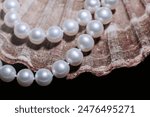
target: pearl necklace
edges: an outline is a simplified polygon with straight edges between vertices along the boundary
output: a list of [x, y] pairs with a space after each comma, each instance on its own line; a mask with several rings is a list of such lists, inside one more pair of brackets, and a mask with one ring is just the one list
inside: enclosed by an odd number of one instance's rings
[[[32, 71], [28, 69], [23, 69], [16, 73], [16, 71], [14, 67], [10, 65], [5, 65], [3, 66], [1, 60], [0, 63], [0, 77], [2, 81], [9, 82], [13, 81], [16, 77], [17, 78], [17, 82], [22, 86], [26, 87], [31, 85], [32, 84], [34, 80], [41, 86], [45, 86], [49, 85], [52, 81], [53, 77], [54, 76], [58, 78], [63, 78], [67, 76], [70, 71], [70, 65], [73, 66], [78, 66], [82, 64], [83, 58], [83, 52], [87, 52], [91, 51], [94, 46], [94, 38], [98, 38], [99, 37], [103, 34], [104, 30], [104, 25], [110, 23], [112, 19], [112, 12], [111, 10], [115, 9], [116, 6], [118, 2], [117, 0], [85, 0], [84, 3], [84, 9], [80, 10], [77, 15], [76, 19], [69, 19], [65, 20], [62, 26], [63, 27], [57, 26], [52, 26], [46, 31], [48, 32], [44, 32], [44, 30], [40, 28], [36, 28], [30, 29], [30, 26], [26, 23], [22, 22], [18, 14], [18, 12], [20, 9], [20, 5], [18, 1], [16, 0], [5, 0], [3, 3], [3, 10], [6, 14], [4, 18], [4, 22], [8, 27], [13, 28], [14, 28], [14, 34], [20, 39], [25, 39], [29, 38], [30, 42], [36, 45], [42, 44], [45, 39], [47, 39], [51, 43], [57, 43], [61, 41], [63, 37], [64, 33], [65, 34], [69, 36], [73, 36], [77, 34], [79, 30], [79, 25], [81, 26], [85, 26], [86, 28], [86, 33], [88, 34], [80, 34], [77, 40], [77, 47], [79, 48], [72, 48], [66, 52], [65, 59], [66, 60], [58, 60], [54, 62], [52, 66], [51, 71], [47, 69], [43, 68], [40, 69], [36, 72], [35, 77]], [[92, 14], [94, 14], [94, 19], [92, 19]]]

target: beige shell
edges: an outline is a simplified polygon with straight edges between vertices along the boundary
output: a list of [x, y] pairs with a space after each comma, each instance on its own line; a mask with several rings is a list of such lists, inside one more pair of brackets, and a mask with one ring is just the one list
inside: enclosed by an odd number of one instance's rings
[[[92, 52], [85, 54], [84, 60], [81, 66], [75, 68], [71, 67], [71, 73], [67, 77], [68, 79], [72, 79], [83, 72], [91, 72], [97, 76], [101, 76], [110, 73], [113, 69], [123, 67], [129, 67], [134, 66], [141, 62], [150, 52], [150, 0], [119, 0], [119, 4], [114, 12], [113, 20], [111, 24], [105, 27], [105, 32], [101, 38], [95, 40], [96, 44]], [[58, 44], [52, 44], [47, 41], [45, 41], [42, 45], [36, 46], [30, 43], [28, 39], [24, 41], [17, 38], [13, 35], [13, 30], [5, 26], [3, 20], [4, 14], [2, 10], [2, 0], [0, 0], [0, 17], [0, 58], [4, 61], [11, 64], [17, 63], [21, 63], [25, 65], [35, 71], [40, 68], [47, 68], [51, 69], [51, 65], [57, 60], [64, 59], [65, 52], [70, 48], [75, 47], [76, 43], [75, 44], [76, 37], [80, 34], [85, 32], [85, 28], [82, 27], [78, 35], [74, 37], [70, 37], [64, 36], [64, 40]], [[18, 0], [21, 4], [21, 8], [20, 13], [22, 20], [28, 23], [33, 27], [41, 27], [46, 30], [52, 25], [62, 25], [63, 20], [70, 18], [75, 18], [78, 11], [83, 8], [84, 0]]]

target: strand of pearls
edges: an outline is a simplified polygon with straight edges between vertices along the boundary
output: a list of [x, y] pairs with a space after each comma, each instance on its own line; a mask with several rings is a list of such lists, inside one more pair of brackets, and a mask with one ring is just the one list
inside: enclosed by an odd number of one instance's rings
[[[79, 25], [81, 26], [85, 26], [86, 28], [86, 33], [88, 34], [81, 34], [77, 39], [77, 47], [79, 48], [72, 48], [66, 52], [65, 59], [66, 60], [58, 60], [54, 62], [52, 66], [51, 71], [47, 69], [43, 68], [40, 69], [36, 72], [35, 77], [32, 71], [28, 69], [23, 69], [16, 73], [16, 71], [14, 67], [10, 65], [5, 65], [3, 66], [1, 60], [0, 63], [0, 77], [2, 81], [6, 82], [10, 82], [17, 78], [18, 83], [22, 86], [26, 87], [31, 85], [32, 84], [34, 80], [41, 86], [45, 86], [49, 85], [52, 81], [53, 77], [54, 76], [58, 78], [63, 78], [67, 76], [67, 75], [70, 71], [70, 65], [73, 66], [77, 66], [81, 64], [82, 64], [83, 58], [83, 52], [87, 52], [91, 51], [94, 46], [94, 38], [98, 38], [99, 37], [103, 34], [104, 30], [104, 25], [110, 23], [112, 19], [112, 15], [113, 15], [111, 10], [115, 9], [116, 6], [118, 2], [118, 0], [85, 0], [84, 3], [84, 9], [80, 10], [77, 15], [76, 19], [69, 19], [65, 20], [62, 26], [63, 27], [57, 26], [50, 26], [46, 33], [43, 29], [39, 28], [35, 28], [31, 29], [29, 25], [27, 23], [23, 22], [19, 16], [18, 12], [20, 9], [20, 5], [18, 1], [16, 0], [5, 0], [3, 3], [3, 10], [6, 14], [4, 18], [4, 22], [8, 27], [13, 28], [14, 28], [14, 33], [18, 38], [23, 39], [29, 38], [30, 42], [37, 45], [41, 44], [46, 39], [52, 43], [56, 43], [60, 42], [63, 38], [64, 34], [68, 35], [69, 36], [73, 36], [77, 34], [79, 30]], [[94, 19], [93, 20], [92, 15], [94, 15]]]

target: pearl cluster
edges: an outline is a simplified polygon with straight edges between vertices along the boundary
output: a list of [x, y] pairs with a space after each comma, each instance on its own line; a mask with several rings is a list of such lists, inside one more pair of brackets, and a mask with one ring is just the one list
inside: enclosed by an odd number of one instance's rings
[[28, 69], [24, 69], [16, 73], [16, 71], [14, 67], [10, 65], [6, 65], [2, 66], [2, 62], [0, 62], [0, 79], [6, 82], [10, 82], [14, 80], [17, 76], [17, 80], [20, 85], [25, 87], [29, 86], [33, 83], [34, 79], [38, 84], [42, 86], [46, 86], [50, 84], [54, 76], [58, 78], [63, 78], [67, 76], [67, 75], [70, 71], [70, 65], [73, 66], [78, 66], [82, 64], [83, 58], [83, 52], [87, 52], [91, 51], [94, 46], [94, 38], [98, 38], [99, 37], [103, 34], [104, 30], [104, 25], [110, 23], [112, 19], [112, 12], [111, 10], [115, 9], [116, 6], [118, 2], [118, 0], [85, 0], [84, 3], [84, 9], [80, 10], [77, 14], [77, 17], [74, 19], [69, 19], [65, 20], [62, 26], [63, 27], [57, 26], [50, 26], [46, 33], [42, 28], [35, 28], [31, 29], [29, 25], [21, 20], [18, 13], [20, 6], [19, 2], [16, 0], [5, 0], [3, 3], [3, 9], [6, 14], [4, 18], [4, 22], [8, 27], [13, 28], [14, 28], [14, 33], [18, 38], [23, 39], [27, 38], [28, 37], [31, 43], [38, 45], [42, 43], [46, 39], [52, 43], [56, 43], [60, 42], [63, 38], [64, 34], [68, 35], [69, 36], [73, 36], [77, 34], [79, 30], [79, 25], [81, 26], [85, 26], [87, 34], [82, 34], [78, 36], [77, 41], [77, 47], [79, 48], [72, 48], [66, 52], [65, 59], [66, 60], [59, 60], [53, 63], [51, 70], [51, 71], [47, 69], [43, 68], [39, 69], [34, 76], [32, 71]]

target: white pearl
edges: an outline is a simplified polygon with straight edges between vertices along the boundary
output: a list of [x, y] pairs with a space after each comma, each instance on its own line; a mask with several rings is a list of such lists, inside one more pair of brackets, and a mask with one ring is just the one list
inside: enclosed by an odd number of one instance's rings
[[89, 22], [86, 28], [86, 32], [94, 38], [97, 38], [101, 36], [104, 31], [104, 27], [102, 23], [100, 23], [102, 22], [97, 20], [93, 20]]
[[81, 64], [83, 60], [83, 54], [80, 50], [76, 48], [71, 48], [73, 49], [68, 50], [66, 54], [66, 60], [69, 64], [73, 66], [77, 66]]
[[21, 23], [16, 24], [14, 28], [14, 33], [16, 36], [17, 37], [21, 39], [24, 39], [28, 37], [30, 30], [30, 28], [28, 24], [27, 23], [19, 22]]
[[17, 75], [17, 80], [20, 85], [24, 87], [28, 87], [29, 86], [33, 83], [34, 79], [34, 75], [32, 71], [28, 69], [23, 69], [19, 71]]
[[96, 20], [100, 20], [103, 24], [107, 24], [111, 22], [112, 20], [112, 12], [109, 8], [105, 7], [100, 7], [102, 8], [97, 9], [95, 13], [95, 18]]
[[20, 5], [18, 1], [16, 0], [5, 0], [3, 3], [3, 8], [4, 12], [8, 12], [8, 11], [13, 9], [14, 10], [19, 11], [20, 7]]
[[100, 4], [100, 0], [85, 0], [84, 4], [84, 8], [88, 10], [92, 13], [94, 13], [96, 9], [100, 7], [101, 3]]
[[94, 40], [90, 35], [86, 34], [83, 34], [79, 36], [77, 40], [77, 44], [78, 48], [80, 48], [83, 52], [87, 52], [92, 50], [94, 46]]
[[62, 60], [59, 60], [55, 62], [54, 63], [52, 66], [52, 71], [55, 77], [59, 78], [63, 78], [67, 76], [70, 70], [70, 67], [68, 63]]
[[118, 4], [118, 0], [102, 0], [102, 6], [107, 7], [113, 10], [116, 8]]
[[57, 26], [53, 26], [49, 28], [47, 32], [47, 38], [50, 42], [55, 43], [60, 42], [62, 40], [63, 36], [63, 32], [61, 28]]
[[19, 15], [18, 15], [16, 11], [10, 10], [12, 11], [7, 12], [4, 18], [4, 22], [7, 26], [11, 28], [15, 26], [14, 25], [20, 21]]
[[0, 77], [2, 81], [6, 82], [10, 82], [14, 80], [16, 75], [16, 71], [14, 67], [10, 65], [5, 65], [1, 67], [0, 70]]
[[70, 19], [66, 20], [65, 20], [62, 27], [65, 34], [69, 36], [73, 36], [77, 34], [79, 30], [79, 25], [77, 21]]
[[43, 29], [39, 28], [36, 28], [32, 29], [29, 35], [29, 39], [31, 43], [38, 45], [44, 42], [45, 38], [45, 31], [44, 33]]
[[43, 86], [47, 86], [52, 82], [53, 78], [53, 74], [47, 69], [41, 68], [43, 69], [40, 69], [36, 72], [35, 77], [35, 79], [38, 85]]
[[89, 11], [85, 9], [86, 10], [80, 10], [77, 15], [77, 19], [78, 23], [82, 26], [86, 26], [88, 23], [88, 22], [92, 20], [92, 16], [90, 12]]
[[3, 64], [1, 60], [0, 61], [0, 69], [3, 65]]

